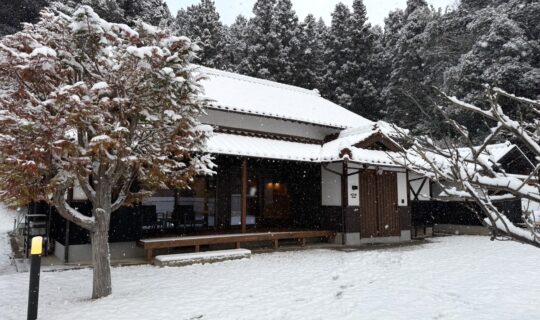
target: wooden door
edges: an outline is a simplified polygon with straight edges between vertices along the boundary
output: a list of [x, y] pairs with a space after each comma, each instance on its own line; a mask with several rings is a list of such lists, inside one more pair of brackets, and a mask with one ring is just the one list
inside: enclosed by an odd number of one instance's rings
[[397, 207], [397, 174], [394, 172], [386, 172], [378, 173], [374, 170], [365, 170], [360, 173], [360, 232], [361, 238], [400, 236], [400, 222]]
[[377, 175], [377, 210], [378, 214], [379, 236], [381, 237], [400, 236], [400, 224], [397, 206], [397, 174], [394, 172], [385, 172]]
[[378, 231], [377, 204], [377, 179], [376, 172], [372, 170], [363, 170], [360, 174], [360, 234], [362, 238], [378, 237]]

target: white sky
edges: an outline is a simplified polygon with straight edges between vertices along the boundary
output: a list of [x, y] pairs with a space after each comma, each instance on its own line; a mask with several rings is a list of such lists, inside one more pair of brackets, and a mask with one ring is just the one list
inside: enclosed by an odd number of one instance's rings
[[[331, 13], [334, 9], [337, 3], [342, 2], [350, 6], [354, 0], [292, 0], [294, 8], [301, 20], [308, 14], [311, 13], [318, 17], [322, 17], [328, 25], [331, 20]], [[216, 6], [223, 22], [230, 25], [235, 19], [237, 15], [242, 14], [248, 17], [252, 15], [252, 10], [255, 0], [215, 0]], [[390, 11], [396, 8], [400, 8], [404, 9], [406, 6], [406, 0], [363, 0], [367, 8], [369, 21], [373, 24], [377, 24], [384, 25], [384, 19]], [[174, 16], [179, 9], [201, 2], [198, 0], [165, 0]], [[455, 5], [458, 0], [427, 0], [427, 2], [437, 8]]]

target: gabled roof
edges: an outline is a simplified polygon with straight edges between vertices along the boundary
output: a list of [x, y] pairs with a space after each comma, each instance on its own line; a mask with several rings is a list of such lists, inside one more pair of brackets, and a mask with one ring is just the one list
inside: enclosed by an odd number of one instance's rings
[[359, 163], [378, 166], [393, 167], [398, 166], [392, 161], [392, 156], [397, 156], [397, 153], [374, 150], [369, 150], [355, 147], [350, 144], [343, 148], [338, 144], [333, 141], [323, 145], [288, 141], [266, 138], [224, 133], [214, 133], [209, 139], [207, 145], [207, 152], [215, 154], [219, 154], [237, 156], [307, 162], [318, 163], [340, 161], [344, 158], [342, 152], [346, 148], [349, 160]]
[[[367, 150], [362, 143], [367, 142], [374, 137], [378, 137], [385, 140], [396, 147], [391, 149], [398, 149], [399, 145], [391, 137], [398, 135], [393, 128], [388, 124], [384, 122], [377, 122], [369, 125], [343, 130], [339, 135], [337, 139], [328, 142], [323, 145], [321, 153], [321, 161], [335, 161], [341, 159], [340, 153], [346, 149], [350, 151], [353, 151], [351, 160], [355, 161], [355, 158], [367, 160], [376, 154], [380, 160], [388, 164], [393, 164], [384, 151], [370, 152], [376, 150]], [[362, 155], [370, 153], [372, 155], [363, 157]]]
[[[517, 146], [507, 141], [502, 143], [487, 145], [484, 151], [482, 152], [481, 157], [486, 161], [490, 161], [494, 163], [498, 163], [501, 159], [513, 150]], [[458, 148], [460, 155], [464, 157], [471, 157], [471, 148]], [[476, 147], [475, 146], [475, 150], [479, 150], [480, 146]]]
[[232, 73], [204, 67], [198, 67], [199, 71], [209, 78], [201, 82], [205, 90], [205, 97], [213, 101], [210, 108], [282, 119], [296, 121], [342, 129], [369, 125], [374, 123], [332, 102], [321, 97], [319, 93], [315, 91]]

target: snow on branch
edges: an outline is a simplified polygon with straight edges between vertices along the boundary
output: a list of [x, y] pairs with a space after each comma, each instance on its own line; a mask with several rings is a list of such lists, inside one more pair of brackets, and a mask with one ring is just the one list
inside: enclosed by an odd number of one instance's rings
[[[488, 90], [489, 109], [484, 109], [445, 94], [440, 94], [453, 105], [467, 112], [479, 114], [490, 120], [495, 120], [495, 124], [480, 146], [475, 146], [469, 136], [467, 129], [452, 118], [448, 108], [438, 107], [446, 121], [458, 135], [458, 141], [445, 140], [436, 142], [425, 136], [414, 137], [401, 130], [401, 136], [410, 146], [409, 150], [404, 150], [401, 157], [396, 157], [394, 161], [421, 175], [427, 176], [441, 187], [443, 196], [459, 197], [475, 201], [482, 210], [483, 216], [482, 222], [492, 230], [493, 238], [510, 238], [540, 247], [540, 225], [535, 221], [534, 212], [526, 209], [522, 216], [522, 223], [516, 227], [493, 203], [493, 201], [515, 197], [540, 203], [540, 187], [539, 180], [540, 162], [540, 148], [537, 133], [539, 124], [534, 120], [515, 120], [503, 112], [499, 99], [502, 96], [515, 102], [526, 104], [532, 108], [540, 107], [540, 102], [511, 95], [498, 88]], [[498, 159], [492, 151], [492, 145], [500, 140], [508, 137], [509, 134], [515, 141], [521, 141], [536, 157], [528, 175], [509, 174], [499, 167]]]
[[131, 188], [135, 180], [146, 190], [164, 187], [183, 189], [196, 174], [212, 174], [213, 162], [205, 153], [206, 141], [212, 130], [202, 127], [197, 118], [204, 113], [207, 102], [201, 95], [203, 91], [196, 68], [191, 62], [197, 48], [188, 38], [174, 36], [168, 31], [139, 22], [132, 28], [122, 24], [110, 23], [102, 19], [89, 6], [81, 6], [70, 16], [48, 8], [43, 10], [41, 19], [37, 24], [25, 26], [24, 31], [0, 39], [0, 73], [15, 81], [18, 88], [0, 97], [0, 200], [19, 205], [35, 201], [47, 201], [56, 206], [63, 217], [88, 229], [93, 229], [93, 218], [84, 216], [71, 207], [65, 197], [74, 185], [79, 185], [94, 208], [114, 211], [133, 199], [138, 199]]

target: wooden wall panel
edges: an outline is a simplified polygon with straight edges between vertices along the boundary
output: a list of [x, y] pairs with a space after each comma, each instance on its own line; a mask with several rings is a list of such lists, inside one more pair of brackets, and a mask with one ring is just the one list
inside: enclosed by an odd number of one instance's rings
[[379, 236], [381, 237], [400, 236], [400, 217], [397, 208], [397, 177], [395, 172], [384, 172], [381, 174], [377, 175], [377, 207], [379, 227]]
[[397, 176], [395, 172], [386, 172], [378, 173], [374, 170], [363, 170], [360, 175], [360, 238], [381, 237], [400, 236], [401, 232], [400, 225], [400, 215], [398, 211], [398, 203]]
[[360, 234], [361, 238], [377, 237], [378, 235], [377, 203], [377, 190], [376, 186], [377, 182], [376, 172], [372, 170], [365, 170], [360, 173]]

